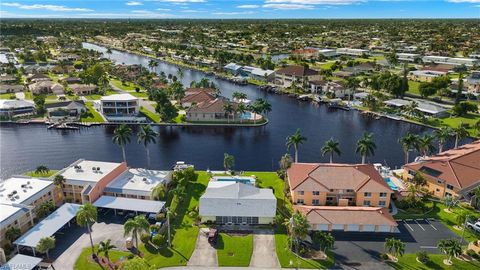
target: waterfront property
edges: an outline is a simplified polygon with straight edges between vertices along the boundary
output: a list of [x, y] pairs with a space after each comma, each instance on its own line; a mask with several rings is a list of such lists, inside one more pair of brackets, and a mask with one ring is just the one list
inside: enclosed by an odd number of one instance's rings
[[139, 116], [140, 108], [140, 103], [139, 99], [127, 93], [122, 94], [117, 94], [106, 96], [101, 97], [100, 101], [95, 101], [94, 105], [97, 110], [103, 114], [108, 121], [117, 122], [145, 122], [147, 118]]
[[[442, 117], [447, 115], [448, 113], [447, 109], [441, 106], [431, 102], [422, 101], [418, 100], [414, 100], [417, 104], [416, 110], [426, 115], [426, 116], [435, 117]], [[401, 109], [409, 105], [413, 102], [412, 100], [398, 99], [393, 99], [385, 101], [384, 100], [384, 104], [390, 107], [398, 109]]]
[[462, 146], [458, 148], [445, 151], [436, 155], [426, 157], [422, 157], [417, 161], [404, 165], [404, 172], [403, 177], [406, 182], [413, 178], [416, 173], [421, 173], [427, 181], [426, 187], [435, 197], [442, 198], [446, 196], [453, 196], [459, 198], [469, 198], [469, 192], [480, 185], [480, 140]]
[[386, 208], [378, 207], [357, 207], [353, 206], [349, 207], [323, 206], [300, 206], [296, 205], [294, 209], [304, 214], [311, 226], [311, 230], [316, 231], [335, 231], [358, 232], [397, 232], [397, 224]]
[[186, 91], [186, 93], [185, 97], [181, 99], [181, 103], [182, 107], [187, 108], [188, 108], [196, 104], [202, 103], [203, 102], [207, 102], [215, 100], [215, 97], [207, 90], [202, 90], [204, 89], [197, 91]]
[[24, 90], [24, 86], [20, 85], [12, 84], [0, 84], [0, 94], [13, 93], [21, 92]]
[[52, 103], [45, 104], [45, 108], [47, 112], [49, 120], [54, 122], [61, 121], [76, 121], [80, 119], [80, 115], [87, 110], [85, 105], [83, 101], [66, 101], [62, 102]]
[[199, 212], [202, 222], [213, 222], [219, 224], [247, 224], [251, 225], [272, 223], [276, 213], [276, 198], [271, 189], [263, 188], [258, 188], [251, 185], [233, 181], [210, 181], [204, 194], [200, 197], [199, 206]]
[[35, 111], [34, 103], [30, 101], [20, 100], [0, 99], [0, 116], [10, 118], [15, 116], [30, 115], [36, 112]]
[[229, 101], [223, 98], [216, 98], [212, 100], [207, 100], [194, 105], [189, 108], [186, 112], [186, 120], [189, 121], [212, 122], [225, 122], [230, 120], [235, 120], [235, 114], [231, 113], [227, 113], [225, 110], [225, 105], [229, 103], [235, 108], [236, 104]]
[[309, 68], [304, 66], [291, 65], [281, 69], [277, 70], [275, 74], [275, 83], [287, 87], [291, 86], [294, 83], [303, 83], [308, 81], [310, 77], [318, 75], [318, 71]]
[[300, 205], [319, 206], [329, 206], [333, 205], [344, 206], [372, 206], [389, 208], [391, 196], [393, 192], [383, 178], [372, 164], [341, 164], [319, 163], [295, 163], [288, 169], [287, 174], [291, 197], [294, 204]]
[[37, 216], [37, 210], [42, 203], [49, 201], [55, 202], [54, 189], [54, 185], [52, 181], [44, 179], [40, 179], [21, 176], [15, 176], [5, 180], [0, 183], [0, 202], [1, 206], [0, 217], [0, 243], [2, 247], [8, 242], [5, 234], [8, 229], [13, 227], [17, 228], [23, 233], [25, 232], [34, 225], [34, 220]]
[[243, 66], [241, 69], [242, 73], [250, 78], [261, 81], [265, 81], [269, 82], [274, 80], [275, 76], [275, 71], [271, 70], [265, 70], [263, 69], [250, 66]]

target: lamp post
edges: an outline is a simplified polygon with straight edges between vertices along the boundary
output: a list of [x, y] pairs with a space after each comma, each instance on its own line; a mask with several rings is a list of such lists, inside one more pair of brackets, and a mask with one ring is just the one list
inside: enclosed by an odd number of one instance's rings
[[171, 237], [170, 222], [170, 211], [168, 207], [166, 208], [167, 212], [167, 218], [168, 234], [168, 244], [170, 248], [171, 246]]

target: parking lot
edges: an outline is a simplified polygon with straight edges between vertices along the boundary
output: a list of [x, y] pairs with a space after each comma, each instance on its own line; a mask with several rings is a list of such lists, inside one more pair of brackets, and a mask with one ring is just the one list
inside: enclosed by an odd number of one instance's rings
[[405, 244], [405, 253], [413, 253], [424, 250], [430, 253], [440, 253], [436, 247], [439, 240], [459, 237], [451, 231], [439, 221], [431, 219], [414, 219], [410, 220], [397, 220], [399, 233], [374, 233], [352, 232], [333, 232], [335, 239], [335, 244], [334, 251], [336, 260], [340, 264], [361, 269], [381, 269], [389, 267], [378, 260], [380, 253], [384, 253], [384, 245], [385, 239], [393, 237], [402, 240]]

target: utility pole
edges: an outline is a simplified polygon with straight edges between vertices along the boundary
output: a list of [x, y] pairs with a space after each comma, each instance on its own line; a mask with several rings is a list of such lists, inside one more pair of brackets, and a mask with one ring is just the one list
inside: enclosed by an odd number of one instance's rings
[[468, 220], [469, 216], [470, 215], [466, 215], [465, 220], [463, 226], [463, 228], [461, 240], [462, 245], [464, 242], [464, 236], [466, 228], [466, 224]]

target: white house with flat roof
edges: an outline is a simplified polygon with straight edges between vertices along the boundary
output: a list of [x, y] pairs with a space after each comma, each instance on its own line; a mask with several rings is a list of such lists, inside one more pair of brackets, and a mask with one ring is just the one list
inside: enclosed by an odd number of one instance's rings
[[344, 48], [343, 48], [339, 48], [336, 50], [337, 54], [343, 55], [360, 56], [364, 55], [368, 55], [370, 54], [369, 50], [363, 49]]
[[102, 113], [108, 121], [117, 122], [145, 122], [147, 118], [139, 116], [140, 108], [140, 102], [138, 98], [132, 95], [127, 93], [117, 94], [106, 96], [101, 97], [100, 101], [96, 101], [95, 105], [96, 109]]
[[0, 99], [0, 116], [7, 117], [11, 117], [19, 115], [24, 115], [33, 114], [35, 111], [35, 107], [33, 102], [29, 101], [22, 100]]
[[338, 55], [337, 50], [333, 49], [320, 49], [319, 48], [318, 53], [326, 57], [334, 57]]
[[139, 169], [129, 169], [121, 174], [106, 186], [103, 193], [110, 196], [145, 199], [151, 199], [151, 192], [157, 185], [162, 184], [166, 185], [171, 180], [173, 175], [173, 171], [162, 171], [142, 169], [138, 168]]
[[0, 214], [0, 242], [3, 246], [6, 242], [5, 233], [10, 227], [15, 227], [21, 230], [21, 232], [25, 232], [34, 225], [34, 220], [36, 217], [36, 211], [38, 206], [47, 201], [51, 201], [55, 202], [54, 197], [54, 185], [52, 181], [46, 179], [42, 179], [20, 176], [14, 176], [0, 182], [0, 205], [1, 209]]
[[231, 181], [210, 181], [205, 192], [201, 197], [199, 203], [199, 212], [202, 222], [214, 222], [218, 224], [247, 224], [251, 225], [272, 223], [276, 213], [276, 198], [273, 193], [273, 189], [259, 188], [255, 187], [249, 184], [239, 183]]
[[400, 61], [410, 62], [414, 62], [417, 59], [421, 58], [421, 56], [420, 54], [410, 53], [397, 53], [397, 59]]
[[455, 58], [440, 56], [435, 56], [427, 55], [422, 58], [422, 61], [425, 63], [447, 64], [452, 65], [464, 65], [470, 67], [480, 64], [480, 59], [470, 58], [463, 58], [455, 57]]

